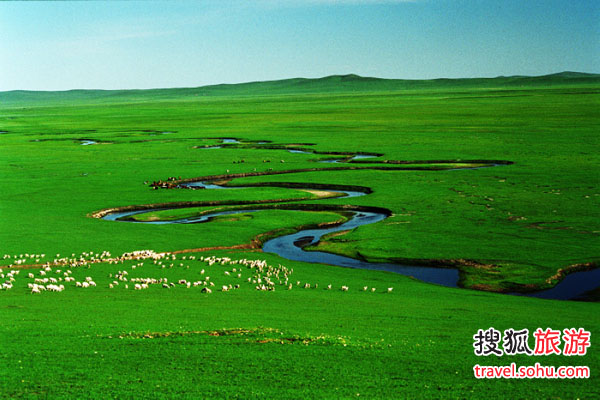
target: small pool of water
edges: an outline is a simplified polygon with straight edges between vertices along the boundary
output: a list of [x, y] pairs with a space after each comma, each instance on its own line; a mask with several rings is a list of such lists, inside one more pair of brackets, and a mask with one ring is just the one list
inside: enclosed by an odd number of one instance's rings
[[301, 150], [289, 149], [288, 152], [298, 154], [313, 154], [310, 152]]
[[371, 158], [375, 158], [379, 156], [374, 155], [362, 154], [358, 154], [354, 156], [353, 155], [352, 160], [366, 159]]
[[184, 187], [195, 187], [207, 189], [241, 189], [241, 187], [228, 187], [209, 183], [203, 182], [190, 182], [188, 183], [184, 183], [179, 186]]
[[361, 154], [357, 154], [355, 155], [350, 157], [350, 156], [343, 158], [330, 159], [326, 160], [322, 160], [319, 162], [328, 163], [340, 163], [349, 161], [354, 160], [373, 158], [377, 157], [378, 156]]

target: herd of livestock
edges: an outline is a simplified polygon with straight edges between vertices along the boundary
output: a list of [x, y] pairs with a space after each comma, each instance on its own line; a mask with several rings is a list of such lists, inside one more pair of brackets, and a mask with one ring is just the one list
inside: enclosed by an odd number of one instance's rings
[[[210, 294], [215, 290], [226, 292], [249, 286], [259, 291], [274, 291], [278, 288], [291, 290], [295, 287], [306, 289], [319, 289], [318, 283], [292, 281], [293, 268], [288, 268], [280, 264], [276, 266], [270, 265], [266, 260], [234, 259], [227, 257], [185, 255], [178, 259], [175, 253], [157, 253], [150, 249], [125, 253], [118, 257], [111, 256], [110, 252], [85, 252], [77, 256], [73, 254], [69, 257], [62, 257], [58, 253], [53, 260], [42, 262], [45, 258], [45, 254], [4, 255], [3, 260], [9, 264], [0, 268], [0, 291], [12, 290], [21, 272], [27, 281], [25, 286], [33, 295], [45, 292], [61, 292], [68, 288], [88, 289], [99, 287], [94, 279], [86, 274], [93, 264], [125, 265], [115, 273], [107, 273], [108, 281], [105, 287], [109, 289], [122, 289], [145, 290], [153, 286], [168, 289], [179, 287], [188, 289], [200, 288], [202, 293]], [[165, 273], [160, 274], [160, 270], [184, 269], [186, 275], [194, 274], [194, 279], [185, 278], [169, 279]], [[218, 269], [211, 268], [210, 273], [220, 274], [218, 286], [211, 278], [207, 269], [215, 265]], [[359, 289], [364, 292], [376, 292], [377, 288], [364, 286]], [[341, 285], [340, 290], [344, 292], [350, 291], [348, 285]], [[333, 289], [332, 283], [321, 287], [326, 290]], [[162, 276], [148, 276], [145, 272], [152, 269], [153, 274]], [[393, 292], [391, 287], [382, 291], [388, 293]], [[101, 280], [107, 280], [105, 275]], [[222, 283], [224, 279], [229, 281]]]

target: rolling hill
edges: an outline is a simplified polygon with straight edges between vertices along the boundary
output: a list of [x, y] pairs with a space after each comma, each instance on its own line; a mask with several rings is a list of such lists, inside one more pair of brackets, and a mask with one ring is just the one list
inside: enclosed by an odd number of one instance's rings
[[315, 79], [301, 78], [233, 84], [222, 84], [190, 88], [148, 89], [134, 90], [97, 90], [89, 89], [61, 91], [34, 91], [20, 90], [0, 92], [0, 106], [14, 107], [46, 104], [93, 103], [138, 102], [188, 98], [192, 99], [202, 96], [292, 95], [312, 93], [343, 93], [439, 89], [482, 88], [517, 88], [521, 86], [551, 86], [600, 84], [600, 74], [594, 74], [575, 72], [562, 72], [554, 74], [539, 76], [516, 76], [489, 78], [479, 78], [416, 80], [388, 79], [358, 76], [354, 74], [329, 76]]

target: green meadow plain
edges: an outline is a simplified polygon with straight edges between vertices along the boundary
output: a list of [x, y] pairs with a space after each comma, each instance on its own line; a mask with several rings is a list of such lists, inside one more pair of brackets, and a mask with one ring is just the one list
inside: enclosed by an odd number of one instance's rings
[[[565, 275], [557, 272], [597, 267], [600, 257], [600, 202], [598, 140], [600, 113], [600, 78], [596, 75], [568, 73], [549, 76], [466, 80], [402, 81], [345, 76], [184, 89], [131, 91], [0, 92], [0, 252], [3, 274], [19, 269], [11, 290], [0, 290], [0, 396], [7, 398], [275, 397], [294, 398], [598, 398], [600, 355], [594, 339], [600, 332], [599, 306], [596, 302], [546, 300], [495, 293], [549, 288]], [[327, 237], [315, 248], [361, 259], [460, 268], [460, 288], [449, 288], [425, 283], [397, 274], [291, 261], [260, 251], [260, 243], [269, 237], [345, 218], [330, 209], [335, 205], [381, 207], [392, 212], [384, 221]], [[474, 356], [472, 335], [491, 326], [498, 330], [583, 327], [592, 333], [592, 345], [585, 356]], [[40, 278], [40, 264], [59, 258], [108, 251], [114, 256], [141, 249], [176, 253], [176, 259], [157, 266], [150, 260], [92, 264], [71, 268], [77, 282], [90, 276], [98, 286], [82, 289], [69, 282], [63, 292], [31, 294], [29, 272]], [[141, 220], [166, 219], [226, 208], [258, 204], [312, 204], [318, 212], [275, 209], [218, 218], [207, 223], [154, 225], [107, 221], [93, 217], [95, 212], [118, 207], [174, 203], [194, 206], [136, 216]], [[473, 365], [509, 365], [512, 361], [520, 365], [587, 365], [592, 370], [590, 379], [480, 380], [473, 377]], [[242, 278], [236, 278], [231, 266], [206, 264], [198, 258], [212, 256], [263, 261], [292, 269], [293, 290], [258, 291], [245, 280], [256, 271], [239, 267]], [[204, 268], [215, 284], [212, 295], [180, 285], [167, 290], [156, 284], [144, 290], [125, 289], [123, 283], [109, 287], [118, 271], [127, 270], [130, 276], [198, 281]], [[260, 185], [232, 190], [152, 189], [147, 183], [172, 177], [187, 179], [215, 175], [230, 185]], [[316, 190], [317, 184], [368, 187], [370, 194], [356, 198], [328, 197]], [[352, 162], [328, 164], [317, 161], [341, 156], [332, 153], [381, 155]], [[486, 161], [511, 161], [494, 167], [475, 169], [446, 167], [477, 166]], [[59, 277], [69, 266], [53, 266], [47, 275]], [[219, 287], [238, 282], [241, 288], [222, 293]], [[238, 139], [239, 143], [222, 144], [222, 138]], [[361, 291], [364, 286], [378, 288], [375, 293]], [[290, 154], [289, 148], [311, 152]], [[229, 175], [254, 173], [238, 179]]]

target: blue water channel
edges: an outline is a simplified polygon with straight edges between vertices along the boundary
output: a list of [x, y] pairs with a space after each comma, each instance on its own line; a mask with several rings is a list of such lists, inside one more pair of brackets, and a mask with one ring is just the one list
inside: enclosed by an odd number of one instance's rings
[[[425, 282], [451, 287], [456, 287], [459, 279], [459, 273], [458, 269], [403, 265], [390, 263], [374, 263], [319, 251], [304, 251], [303, 247], [317, 244], [322, 236], [332, 233], [354, 229], [364, 225], [376, 223], [386, 219], [387, 215], [383, 213], [354, 211], [352, 217], [345, 223], [332, 227], [316, 229], [306, 229], [293, 234], [281, 236], [270, 240], [263, 244], [263, 251], [277, 254], [284, 259], [314, 263], [319, 263], [351, 268], [388, 271], [410, 276]], [[600, 268], [595, 270], [578, 272], [567, 275], [564, 279], [551, 289], [530, 293], [509, 293], [513, 295], [534, 297], [546, 299], [570, 300], [583, 298], [586, 292], [598, 288], [600, 284]], [[241, 210], [224, 211], [170, 221], [125, 221], [129, 222], [149, 224], [190, 224], [207, 222], [218, 216], [256, 212], [262, 210], [245, 209]], [[166, 210], [170, 208], [157, 208], [144, 210], [110, 213], [102, 218], [106, 220], [117, 221], [134, 215], [157, 211]], [[181, 186], [203, 187], [207, 189], [240, 189], [245, 187], [227, 187], [204, 182], [190, 182]], [[345, 197], [352, 197], [365, 196], [364, 192], [352, 191], [332, 190], [341, 194]]]

